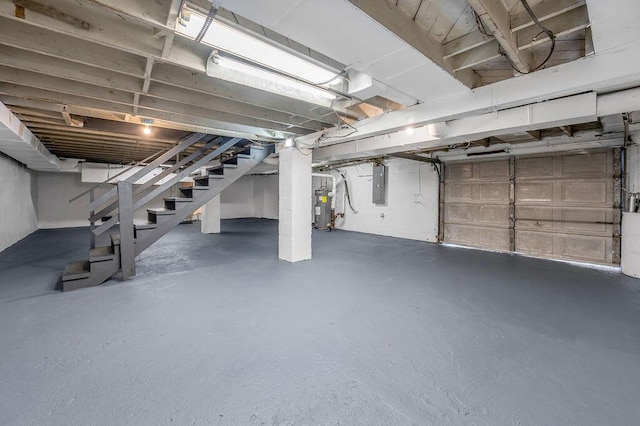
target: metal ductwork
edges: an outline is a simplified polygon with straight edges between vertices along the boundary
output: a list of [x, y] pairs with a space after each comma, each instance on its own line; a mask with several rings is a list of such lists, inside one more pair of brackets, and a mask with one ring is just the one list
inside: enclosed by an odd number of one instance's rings
[[56, 156], [50, 153], [48, 150], [32, 132], [10, 111], [0, 101], [0, 151], [20, 162], [24, 164], [30, 169], [38, 171], [53, 171], [70, 170], [77, 166], [78, 160], [61, 160]]

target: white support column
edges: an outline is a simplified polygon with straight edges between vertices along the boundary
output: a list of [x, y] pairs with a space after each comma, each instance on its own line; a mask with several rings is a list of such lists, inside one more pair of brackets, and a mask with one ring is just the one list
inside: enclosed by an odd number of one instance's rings
[[295, 262], [311, 259], [312, 251], [311, 247], [312, 189], [312, 161], [311, 150], [291, 148], [280, 149], [279, 174], [279, 258], [286, 261]]
[[203, 206], [201, 218], [201, 232], [207, 234], [215, 234], [221, 232], [220, 223], [221, 214], [220, 211], [220, 195], [217, 195]]

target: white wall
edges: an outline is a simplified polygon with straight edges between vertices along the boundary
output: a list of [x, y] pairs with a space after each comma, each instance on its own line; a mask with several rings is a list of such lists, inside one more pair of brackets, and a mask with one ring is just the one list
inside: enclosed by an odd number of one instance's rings
[[[336, 228], [346, 230], [424, 241], [436, 242], [438, 225], [438, 175], [430, 164], [401, 159], [386, 160], [387, 170], [387, 190], [386, 205], [372, 204], [372, 167], [370, 163], [340, 168], [346, 175], [353, 206], [358, 213], [353, 213], [346, 203], [344, 195], [344, 185], [339, 185], [336, 213], [345, 212], [345, 218], [336, 220]], [[320, 178], [314, 178], [314, 190], [320, 186]]]
[[[39, 172], [37, 176], [38, 199], [37, 206], [39, 228], [56, 228], [89, 226], [88, 213], [83, 207], [90, 202], [88, 194], [69, 204], [70, 199], [94, 186], [96, 184], [81, 182], [81, 173], [55, 173]], [[161, 196], [135, 213], [134, 220], [144, 222], [147, 218], [146, 208], [152, 208], [165, 207]], [[163, 196], [177, 196], [177, 188], [166, 192]], [[104, 185], [100, 190], [96, 191], [96, 197], [110, 188]]]
[[220, 193], [221, 211], [221, 219], [237, 218], [254, 217], [254, 183], [253, 176], [243, 176]]
[[33, 232], [37, 229], [37, 197], [36, 174], [20, 163], [0, 153], [0, 252]]
[[278, 175], [253, 175], [254, 185], [254, 217], [273, 219], [278, 219], [279, 209], [279, 179]]
[[278, 219], [278, 175], [247, 175], [242, 177], [231, 185], [221, 193], [221, 219], [254, 217], [261, 218]]

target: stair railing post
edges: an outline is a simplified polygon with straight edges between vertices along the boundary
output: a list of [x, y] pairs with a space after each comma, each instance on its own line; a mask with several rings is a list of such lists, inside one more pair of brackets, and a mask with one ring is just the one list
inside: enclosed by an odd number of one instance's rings
[[[90, 248], [93, 249], [96, 247], [96, 236], [93, 231], [95, 228], [95, 220], [92, 219], [95, 213], [95, 211], [91, 211], [90, 214], [90, 236], [91, 234], [90, 241]], [[89, 192], [89, 198], [90, 202], [93, 202], [95, 198], [95, 194], [94, 189], [93, 187]]]
[[123, 280], [135, 275], [135, 250], [133, 218], [133, 205], [132, 182], [120, 181], [117, 183], [119, 216], [120, 226], [120, 250], [122, 278]]

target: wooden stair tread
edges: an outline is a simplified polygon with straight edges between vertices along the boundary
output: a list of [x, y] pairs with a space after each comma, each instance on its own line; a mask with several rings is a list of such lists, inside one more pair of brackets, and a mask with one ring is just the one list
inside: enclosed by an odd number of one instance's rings
[[151, 213], [158, 215], [173, 215], [177, 212], [174, 210], [173, 210], [162, 208], [150, 208], [152, 209], [147, 209], [148, 212]]
[[149, 222], [146, 222], [142, 223], [136, 223], [135, 222], [134, 227], [136, 230], [153, 229], [157, 228], [157, 224], [155, 223]]
[[193, 200], [193, 198], [175, 197], [166, 197], [165, 196], [164, 201], [183, 202], [192, 202]]
[[97, 247], [90, 250], [89, 255], [89, 262], [94, 262], [111, 260], [115, 259], [115, 255], [111, 247], [106, 246], [104, 247]]
[[82, 279], [90, 277], [91, 274], [90, 271], [89, 261], [78, 261], [67, 265], [65, 269], [62, 277], [62, 281], [68, 281]]

